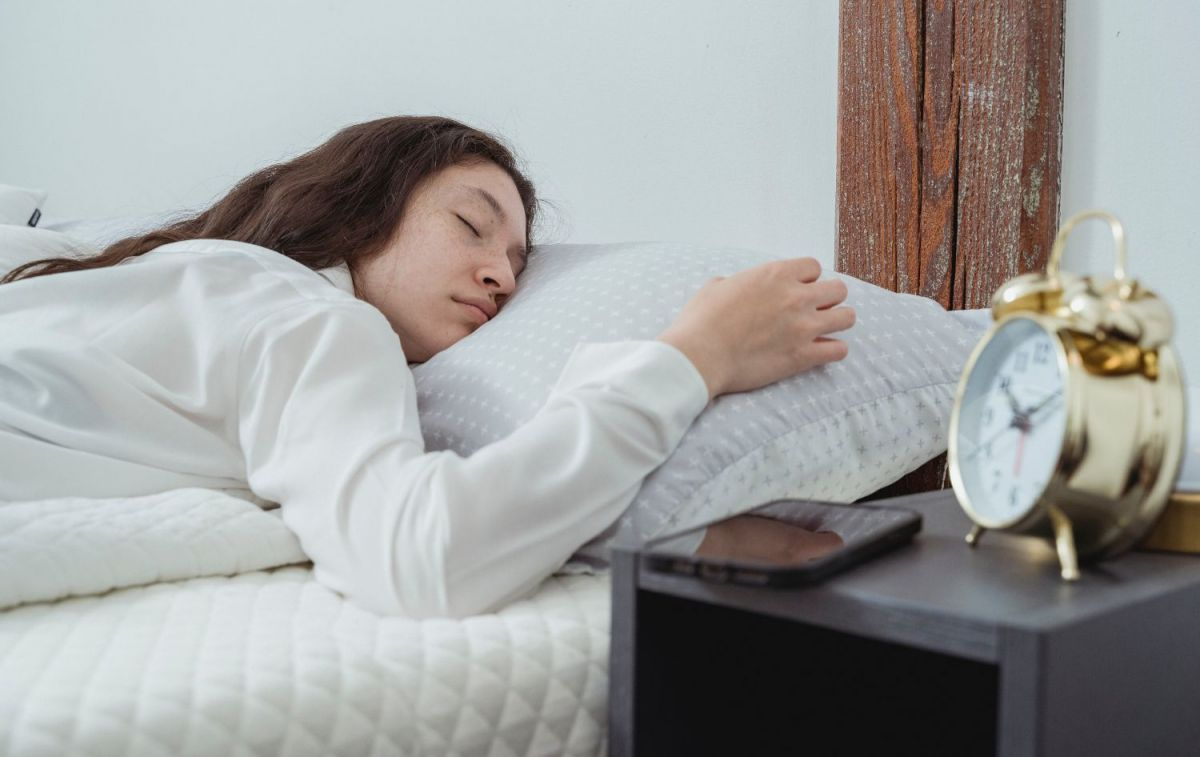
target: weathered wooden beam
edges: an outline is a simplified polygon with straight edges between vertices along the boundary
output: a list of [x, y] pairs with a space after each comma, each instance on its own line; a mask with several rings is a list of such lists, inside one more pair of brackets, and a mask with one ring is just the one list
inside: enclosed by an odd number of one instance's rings
[[922, 10], [919, 0], [842, 0], [840, 14], [837, 191], [837, 269], [895, 291], [913, 291], [919, 251], [921, 78]]
[[924, 18], [924, 58], [921, 138], [920, 143], [921, 179], [919, 275], [916, 292], [949, 307], [953, 280], [956, 231], [959, 101], [954, 81], [954, 9], [950, 0], [937, 0], [926, 3]]
[[954, 56], [955, 82], [960, 108], [955, 277], [951, 305], [956, 308], [986, 307], [997, 287], [1016, 274], [1044, 267], [1057, 226], [1059, 198], [1063, 64], [1063, 0], [959, 0], [955, 8]]
[[836, 263], [839, 270], [897, 291], [919, 293], [954, 308], [986, 307], [995, 289], [1014, 274], [1043, 267], [1057, 226], [1060, 176], [1064, 0], [842, 0], [840, 17]]
[[[955, 309], [986, 307], [997, 287], [1014, 275], [1044, 267], [1057, 226], [1060, 180], [1064, 0], [842, 0], [840, 9], [836, 269], [894, 291], [920, 294]], [[945, 487], [944, 456], [886, 490], [891, 494]]]

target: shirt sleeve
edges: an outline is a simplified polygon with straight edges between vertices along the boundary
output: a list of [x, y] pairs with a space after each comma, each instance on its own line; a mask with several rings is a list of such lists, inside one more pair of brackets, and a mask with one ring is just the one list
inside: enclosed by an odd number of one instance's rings
[[415, 385], [398, 340], [381, 314], [364, 304], [297, 305], [267, 316], [247, 332], [240, 356], [238, 430], [251, 489], [259, 496], [281, 503], [283, 517], [313, 561], [316, 579], [360, 605], [383, 614], [460, 617], [487, 611], [530, 592], [585, 542], [615, 521], [635, 495], [643, 478], [667, 458], [709, 399], [705, 383], [693, 364], [678, 349], [657, 340], [578, 345], [541, 411], [513, 433], [465, 458], [449, 451], [425, 452], [417, 414]]

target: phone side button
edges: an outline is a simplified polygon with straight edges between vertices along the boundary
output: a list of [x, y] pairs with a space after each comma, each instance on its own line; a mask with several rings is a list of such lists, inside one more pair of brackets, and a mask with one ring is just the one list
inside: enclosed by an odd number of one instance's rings
[[764, 586], [769, 584], [769, 574], [756, 570], [736, 570], [732, 572], [731, 577], [733, 582], [759, 586]]

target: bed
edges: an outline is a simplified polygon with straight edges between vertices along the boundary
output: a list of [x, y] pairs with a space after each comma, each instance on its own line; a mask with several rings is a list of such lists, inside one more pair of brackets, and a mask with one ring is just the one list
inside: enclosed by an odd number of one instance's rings
[[[494, 613], [458, 620], [385, 619], [360, 609], [315, 581], [305, 555], [278, 516], [279, 508], [244, 491], [180, 490], [139, 497], [0, 503], [0, 751], [15, 754], [602, 754], [605, 750], [610, 587], [604, 560], [612, 538], [651, 538], [786, 496], [852, 500], [868, 495], [939, 453], [957, 375], [982, 323], [978, 317], [960, 320], [931, 301], [846, 279], [860, 316], [852, 355], [836, 366], [803, 374], [762, 391], [721, 398], [702, 414], [671, 457], [648, 478], [627, 513], [531, 595]], [[761, 261], [761, 252], [656, 243], [548, 247], [532, 255], [521, 289], [495, 322], [414, 370], [423, 429], [429, 449], [450, 448], [464, 454], [504, 437], [536, 411], [575, 342], [652, 336], [697, 287], [717, 272], [731, 272]], [[19, 235], [35, 240], [34, 258], [49, 244], [86, 235], [76, 223], [73, 238], [52, 230], [0, 227], [0, 245], [10, 254]], [[535, 328], [556, 301], [567, 304], [575, 320], [559, 314], [553, 337]], [[652, 311], [652, 316], [614, 331], [612, 309], [622, 312]], [[614, 293], [630, 275], [645, 283], [622, 304]], [[573, 294], [584, 279], [592, 293]]]
[[[315, 583], [303, 555], [273, 512], [237, 492], [189, 490], [126, 500], [0, 504], [8, 519], [1, 553], [7, 585], [0, 595], [0, 752], [8, 754], [605, 754], [608, 684], [609, 584], [599, 556], [610, 532], [531, 596], [497, 612], [462, 620], [416, 620], [371, 616]], [[870, 3], [843, 2], [839, 129], [838, 269], [887, 291], [914, 293], [906, 303], [949, 335], [954, 328], [940, 308], [982, 308], [984, 294], [1014, 273], [1039, 266], [1021, 241], [1052, 236], [1051, 211], [1057, 210], [1057, 164], [1041, 169], [1036, 214], [1008, 200], [1004, 217], [987, 203], [989, 187], [1014, 179], [1019, 187], [1029, 186], [1027, 150], [1024, 161], [984, 150], [970, 158], [981, 133], [1009, 133], [998, 111], [991, 121], [964, 105], [960, 132], [933, 118], [966, 157], [955, 164], [960, 175], [946, 177], [944, 146], [916, 139], [920, 119], [871, 118], [878, 98], [868, 87], [897, 57], [854, 52], [857, 43], [879, 50], [900, 49], [911, 96], [889, 105], [892, 113], [944, 112], [938, 97], [953, 97], [966, 85], [939, 85], [936, 53], [927, 71], [914, 41], [882, 22]], [[730, 454], [740, 464], [693, 482], [676, 467], [662, 472], [648, 493], [669, 502], [686, 485], [700, 503], [735, 501], [744, 491], [738, 482], [778, 479], [775, 472], [806, 458], [827, 456], [820, 476], [808, 476], [826, 490], [854, 499], [944, 485], [937, 460], [914, 474], [912, 461], [937, 457], [927, 442], [937, 433], [911, 435], [906, 459], [888, 461], [889, 445], [928, 420], [930, 429], [944, 420], [954, 368], [982, 324], [979, 311], [962, 318], [961, 342], [936, 363], [936, 386], [910, 365], [912, 355], [892, 355], [897, 370], [880, 377], [881, 358], [856, 374], [831, 377], [826, 397], [835, 397], [842, 380], [878, 394], [828, 407], [823, 415], [803, 415], [807, 437], [833, 440], [817, 451], [765, 444], [726, 451], [722, 445], [746, 442], [720, 422], [710, 422], [698, 449]], [[453, 409], [426, 406], [434, 445], [468, 450], [482, 442], [478, 434], [455, 437]], [[56, 227], [96, 244], [157, 220], [78, 222]], [[902, 13], [896, 17], [930, 34], [930, 50], [937, 53], [938, 28], [969, 23], [932, 5], [915, 23]], [[1033, 95], [1037, 115], [1053, 118], [1060, 107], [1053, 71]], [[727, 419], [748, 418], [762, 402], [750, 397], [727, 403]], [[688, 522], [646, 519], [623, 526], [644, 536], [649, 528], [686, 527]], [[915, 316], [881, 335], [930, 328]], [[787, 400], [796, 413], [818, 413], [813, 405]], [[894, 168], [928, 163], [928, 170], [897, 173]], [[726, 262], [748, 260], [733, 251], [720, 251]], [[445, 369], [457, 377], [472, 360]], [[972, 77], [1011, 75], [973, 69]], [[789, 489], [761, 489], [763, 499]], [[1045, 151], [1057, 157], [1057, 136]], [[647, 302], [664, 294], [646, 290]]]

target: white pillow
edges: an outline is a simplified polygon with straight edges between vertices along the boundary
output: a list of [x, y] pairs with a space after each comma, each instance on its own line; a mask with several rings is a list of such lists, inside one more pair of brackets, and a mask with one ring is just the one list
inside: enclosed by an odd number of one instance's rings
[[0, 184], [0, 225], [36, 226], [41, 216], [41, 208], [47, 196], [45, 191]]
[[[850, 346], [849, 358], [755, 391], [720, 397], [702, 413], [671, 457], [648, 477], [620, 523], [635, 541], [661, 535], [744, 511], [775, 498], [800, 497], [850, 502], [885, 486], [945, 450], [950, 406], [960, 373], [981, 332], [926, 298], [893, 293], [847, 276], [827, 272], [845, 281], [858, 316], [857, 326], [840, 335]], [[671, 323], [679, 308], [707, 281], [775, 258], [767, 254], [743, 250], [658, 243], [539, 247], [531, 256], [517, 292], [499, 316], [463, 340], [414, 369], [422, 427], [429, 450], [450, 449], [465, 455], [504, 437], [533, 416], [545, 400], [574, 346], [580, 342], [654, 338]], [[611, 529], [581, 552], [587, 557], [604, 558]]]
[[71, 257], [91, 254], [95, 251], [89, 246], [67, 235], [49, 230], [24, 226], [0, 224], [0, 278], [17, 266], [40, 259], [59, 257]]
[[181, 210], [132, 215], [95, 218], [55, 219], [47, 218], [41, 227], [67, 234], [98, 249], [102, 249], [122, 239], [151, 231], [188, 216], [191, 211]]
[[186, 216], [189, 211], [173, 211], [141, 215], [63, 220], [49, 220], [38, 228], [20, 225], [0, 225], [0, 277], [19, 265], [36, 260], [57, 257], [80, 257], [95, 255], [116, 241], [155, 229]]

